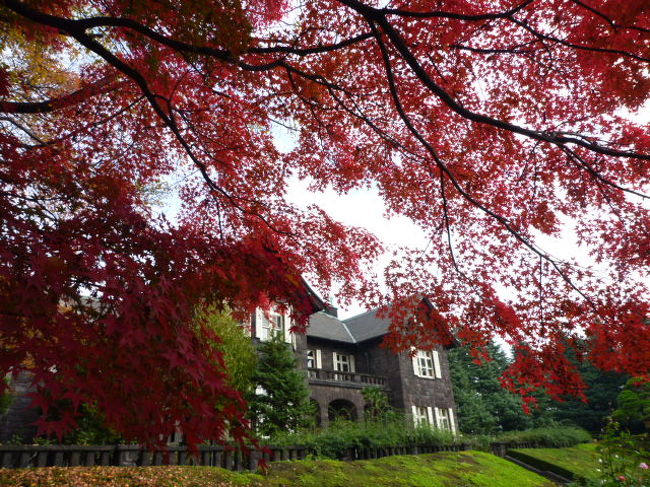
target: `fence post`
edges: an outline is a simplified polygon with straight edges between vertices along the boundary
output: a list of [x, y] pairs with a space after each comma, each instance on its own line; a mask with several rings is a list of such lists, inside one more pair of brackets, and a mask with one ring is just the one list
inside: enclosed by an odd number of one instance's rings
[[253, 472], [257, 470], [260, 460], [262, 456], [261, 452], [257, 450], [252, 450], [249, 455], [249, 462], [248, 469]]
[[187, 451], [185, 446], [183, 449], [179, 449], [178, 454], [178, 465], [187, 465], [188, 463], [187, 461], [189, 457], [189, 453]]
[[60, 450], [55, 451], [53, 466], [65, 466], [64, 463], [64, 451]]
[[140, 452], [140, 447], [138, 446], [135, 447], [130, 445], [116, 445], [116, 466], [137, 466]]
[[49, 453], [47, 450], [42, 452], [42, 450], [38, 452], [38, 453], [36, 461], [36, 467], [43, 467], [47, 466], [48, 457]]
[[491, 448], [494, 455], [501, 457], [505, 457], [507, 448], [506, 449], [506, 444], [502, 442], [493, 442], [495, 443], [491, 443]]

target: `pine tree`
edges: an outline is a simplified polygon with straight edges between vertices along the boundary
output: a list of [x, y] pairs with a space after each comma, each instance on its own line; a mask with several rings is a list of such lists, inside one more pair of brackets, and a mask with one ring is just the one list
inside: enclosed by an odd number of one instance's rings
[[[574, 348], [569, 348], [566, 353], [570, 361], [577, 366], [587, 387], [585, 391], [587, 403], [573, 396], [562, 396], [563, 402], [554, 402], [555, 411], [554, 416], [558, 421], [563, 423], [570, 422], [588, 430], [593, 433], [598, 434], [607, 422], [607, 418], [611, 415], [617, 404], [617, 397], [623, 388], [629, 376], [612, 371], [605, 371], [596, 367], [587, 359], [580, 361], [577, 357]], [[578, 342], [582, 347], [587, 344]]]
[[534, 411], [532, 415], [527, 415], [522, 408], [522, 402], [520, 397], [504, 389], [501, 385], [499, 378], [509, 363], [508, 357], [497, 345], [491, 344], [487, 348], [491, 358], [489, 362], [480, 365], [474, 362], [468, 347], [460, 347], [451, 351], [449, 356], [454, 394], [457, 405], [461, 432], [476, 434], [491, 434], [501, 431], [522, 430], [538, 425], [540, 421], [540, 410]]
[[259, 435], [270, 436], [282, 431], [294, 431], [308, 424], [312, 415], [309, 400], [309, 394], [304, 377], [297, 368], [297, 361], [290, 348], [278, 333], [271, 340], [261, 343], [258, 350], [259, 354], [258, 366], [253, 378], [256, 390], [249, 401], [251, 414], [253, 422]]

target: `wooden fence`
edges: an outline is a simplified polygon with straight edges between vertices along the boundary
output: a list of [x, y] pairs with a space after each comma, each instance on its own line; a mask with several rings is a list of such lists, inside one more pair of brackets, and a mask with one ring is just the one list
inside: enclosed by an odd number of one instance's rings
[[515, 449], [528, 448], [548, 448], [549, 446], [544, 444], [529, 442], [503, 443], [505, 442], [494, 442], [490, 444], [491, 453], [498, 456], [502, 457], [506, 457], [509, 450]]
[[[196, 465], [213, 466], [237, 471], [246, 470], [256, 470], [261, 461], [268, 462], [286, 460], [300, 460], [316, 452], [304, 446], [278, 447], [267, 447], [262, 450], [253, 450], [246, 452], [237, 449], [220, 446], [201, 446], [197, 455], [191, 455], [185, 446], [171, 446], [165, 451], [149, 451], [137, 445], [82, 446], [72, 445], [53, 445], [49, 446], [27, 445], [0, 445], [0, 468], [18, 468], [60, 466], [91, 466], [95, 465], [112, 466]], [[337, 459], [342, 460], [359, 460], [379, 458], [396, 455], [409, 455], [450, 451], [463, 451], [469, 449], [470, 445], [464, 443], [444, 446], [424, 445], [416, 445], [385, 447], [359, 447], [342, 450]], [[535, 443], [497, 443], [490, 444], [492, 454], [505, 457], [511, 449], [544, 447]]]
[[219, 446], [201, 446], [197, 455], [192, 455], [185, 446], [171, 446], [165, 451], [149, 451], [137, 445], [91, 446], [65, 445], [39, 446], [14, 446], [0, 446], [0, 468], [17, 468], [59, 466], [144, 466], [167, 465], [195, 465], [214, 466], [232, 470], [256, 470], [261, 460], [270, 461], [304, 459], [308, 450], [304, 447], [268, 448], [263, 451], [253, 450], [246, 452], [236, 449]]
[[[92, 466], [96, 465], [113, 466], [191, 465], [215, 466], [231, 470], [256, 470], [261, 461], [300, 460], [315, 452], [302, 446], [284, 447], [268, 447], [263, 450], [252, 450], [248, 452], [221, 446], [201, 446], [197, 455], [191, 455], [185, 446], [170, 446], [166, 452], [146, 450], [137, 445], [87, 446], [66, 445], [38, 446], [20, 446], [6, 445], [0, 447], [0, 468], [20, 468], [58, 466]], [[466, 444], [444, 446], [416, 445], [389, 447], [350, 448], [342, 451], [338, 457], [342, 460], [355, 460], [379, 458], [395, 455], [407, 455], [448, 451], [461, 451], [469, 448]]]

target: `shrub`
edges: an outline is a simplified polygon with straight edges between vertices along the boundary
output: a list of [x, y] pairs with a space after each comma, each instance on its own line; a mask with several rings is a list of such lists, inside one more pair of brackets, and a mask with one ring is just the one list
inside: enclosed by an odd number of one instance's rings
[[601, 485], [605, 487], [623, 486], [628, 487], [645, 486], [650, 485], [650, 460], [650, 434], [633, 435], [624, 429], [615, 421], [610, 421], [604, 431], [604, 435], [598, 446], [601, 480]]
[[5, 414], [9, 409], [13, 400], [13, 397], [11, 393], [7, 392], [0, 394], [0, 416]]
[[419, 445], [436, 446], [449, 445], [462, 441], [449, 432], [427, 427], [414, 427], [403, 414], [393, 411], [389, 411], [382, 418], [363, 422], [337, 421], [331, 424], [329, 428], [320, 430], [305, 430], [294, 433], [276, 434], [268, 442], [274, 446], [287, 446], [296, 445], [305, 446], [315, 451], [317, 457], [334, 458], [342, 458], [350, 448], [387, 447]]
[[590, 434], [582, 428], [557, 426], [558, 427], [550, 427], [538, 428], [522, 431], [514, 431], [503, 433], [495, 437], [495, 441], [510, 443], [531, 443], [539, 446], [554, 447], [566, 447], [591, 441], [592, 439]]

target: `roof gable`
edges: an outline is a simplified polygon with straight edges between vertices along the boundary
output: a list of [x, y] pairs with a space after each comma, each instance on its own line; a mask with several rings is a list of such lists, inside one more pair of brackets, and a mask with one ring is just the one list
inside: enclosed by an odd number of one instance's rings
[[356, 343], [355, 339], [344, 322], [325, 312], [320, 311], [310, 316], [306, 334], [309, 337], [319, 338], [347, 343]]
[[[391, 321], [388, 316], [382, 318], [378, 317], [379, 307], [344, 320], [340, 320], [326, 311], [319, 311], [310, 316], [307, 332], [307, 336], [345, 343], [354, 344], [381, 337], [389, 332]], [[452, 331], [439, 329], [436, 333], [447, 343], [446, 347], [455, 347], [457, 343]], [[433, 310], [432, 303], [424, 296], [421, 303]]]
[[377, 315], [378, 309], [374, 309], [356, 316], [343, 320], [356, 342], [360, 342], [385, 335], [389, 331], [390, 321], [389, 317], [383, 318], [379, 318]]

